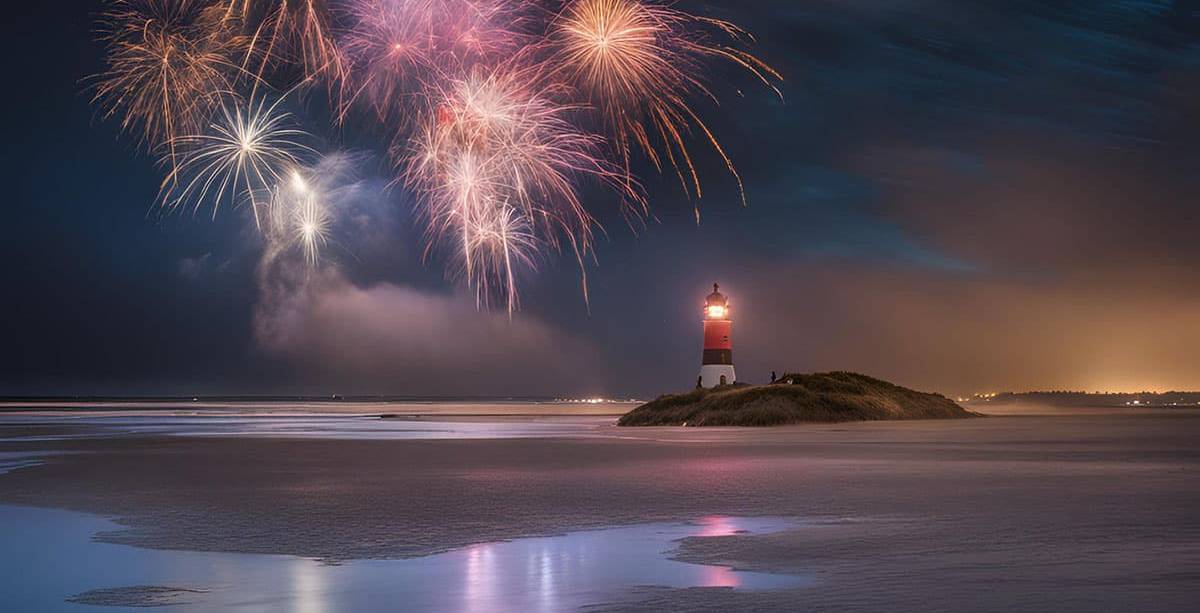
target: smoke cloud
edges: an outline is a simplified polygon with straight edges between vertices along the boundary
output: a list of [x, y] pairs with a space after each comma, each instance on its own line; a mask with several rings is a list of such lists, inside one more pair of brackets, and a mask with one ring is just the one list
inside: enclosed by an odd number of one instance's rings
[[[513, 318], [479, 309], [467, 293], [440, 293], [380, 280], [355, 283], [350, 274], [352, 266], [368, 267], [357, 257], [325, 256], [314, 267], [288, 233], [268, 231], [257, 272], [258, 288], [254, 330], [257, 343], [263, 351], [306, 373], [316, 382], [330, 381], [359, 393], [474, 395], [550, 395], [591, 388], [599, 378], [596, 350], [525, 313]], [[339, 235], [364, 233], [386, 225], [388, 205], [378, 184], [355, 177], [353, 160], [343, 155], [325, 159], [310, 173], [334, 223], [330, 232], [330, 243], [337, 244]]]
[[478, 311], [467, 296], [460, 294], [445, 295], [384, 283], [365, 288], [355, 287], [333, 269], [282, 292], [277, 289], [257, 306], [256, 336], [263, 349], [315, 373], [393, 393], [417, 390], [425, 394], [563, 394], [564, 381], [577, 385], [595, 377], [597, 357], [588, 346], [526, 315], [509, 321], [503, 314]]

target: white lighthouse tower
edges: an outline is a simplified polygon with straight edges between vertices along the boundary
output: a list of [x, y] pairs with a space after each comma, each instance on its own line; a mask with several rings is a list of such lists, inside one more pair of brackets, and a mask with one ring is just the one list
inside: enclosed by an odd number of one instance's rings
[[705, 298], [703, 325], [704, 341], [702, 359], [702, 365], [697, 383], [699, 387], [710, 387], [735, 383], [736, 379], [732, 358], [731, 325], [730, 310], [727, 298], [719, 292], [719, 285], [714, 283], [712, 293]]

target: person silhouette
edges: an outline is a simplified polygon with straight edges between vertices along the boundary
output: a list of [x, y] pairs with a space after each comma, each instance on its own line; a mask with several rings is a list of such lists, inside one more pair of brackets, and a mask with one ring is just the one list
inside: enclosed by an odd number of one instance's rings
[[776, 372], [772, 370], [770, 377], [770, 382], [775, 384], [776, 380]]

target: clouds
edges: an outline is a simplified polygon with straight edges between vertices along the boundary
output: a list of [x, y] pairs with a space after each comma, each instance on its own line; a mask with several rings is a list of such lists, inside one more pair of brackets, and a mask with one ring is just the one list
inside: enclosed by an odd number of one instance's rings
[[926, 2], [904, 3], [818, 2], [770, 9], [789, 18], [750, 25], [769, 49], [767, 57], [790, 65], [789, 105], [744, 123], [766, 133], [763, 150], [788, 152], [749, 168], [752, 204], [737, 223], [755, 238], [728, 249], [742, 294], [737, 329], [739, 359], [749, 374], [783, 368], [864, 370], [946, 393], [1045, 387], [1197, 387], [1192, 347], [1200, 341], [1200, 314], [1192, 312], [1200, 291], [1187, 269], [1199, 266], [1200, 184], [1195, 178], [1200, 19], [1179, 5], [1166, 2]]
[[[950, 278], [933, 271], [908, 268], [885, 271], [851, 263], [795, 267], [777, 280], [779, 290], [768, 300], [760, 298], [743, 304], [735, 327], [736, 343], [747, 375], [787, 369], [813, 370], [850, 369], [870, 373], [922, 388], [953, 394], [1010, 389], [1174, 389], [1195, 387], [1195, 358], [1200, 342], [1200, 323], [1193, 307], [1200, 298], [1200, 291], [1181, 270], [1160, 270], [1161, 277], [1140, 280], [1120, 270], [1102, 270], [1050, 280], [1007, 279], [984, 275]], [[760, 278], [742, 280], [758, 287], [766, 284]]]
[[336, 273], [328, 272], [258, 306], [255, 333], [264, 350], [306, 372], [365, 394], [367, 390], [419, 390], [424, 394], [462, 395], [481, 394], [533, 395], [563, 393], [582, 389], [600, 380], [598, 357], [588, 345], [530, 316], [520, 316], [510, 321], [505, 315], [477, 310], [469, 298], [461, 294], [442, 294], [386, 283], [358, 288]]
[[980, 171], [965, 172], [946, 153], [911, 147], [887, 147], [868, 151], [862, 158], [862, 171], [884, 178], [888, 184], [887, 213], [909, 232], [1002, 275], [1022, 273], [1066, 276], [1104, 267], [1115, 280], [1136, 266], [1146, 273], [1200, 259], [1200, 248], [1194, 240], [1198, 215], [1193, 202], [1200, 200], [1200, 183], [1189, 170], [1190, 161], [1115, 148], [1095, 148], [1084, 144], [1058, 141], [1041, 134], [1015, 133], [979, 147]]

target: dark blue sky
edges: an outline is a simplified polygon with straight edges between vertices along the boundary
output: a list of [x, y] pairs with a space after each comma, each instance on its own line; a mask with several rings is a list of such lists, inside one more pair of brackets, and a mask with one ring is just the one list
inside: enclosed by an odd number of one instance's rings
[[27, 3], [9, 9], [1, 41], [8, 64], [5, 228], [0, 248], [0, 393], [648, 394], [689, 385], [699, 362], [699, 303], [713, 281], [720, 281], [735, 305], [735, 358], [742, 379], [762, 380], [770, 371], [852, 369], [944, 393], [1033, 388], [1107, 389], [1200, 388], [1200, 279], [1197, 152], [1200, 100], [1200, 6], [1193, 2], [1116, 1], [776, 1], [685, 3], [685, 7], [732, 19], [757, 35], [759, 54], [786, 75], [784, 102], [731, 70], [714, 74], [722, 107], [697, 103], [744, 176], [750, 205], [744, 209], [716, 156], [703, 155], [702, 224], [672, 178], [643, 173], [655, 219], [632, 232], [601, 193], [588, 200], [608, 231], [590, 271], [591, 309], [585, 308], [573, 259], [552, 255], [524, 279], [523, 309], [513, 319], [476, 311], [462, 288], [443, 279], [440, 259], [422, 264], [419, 232], [404, 190], [383, 190], [382, 138], [371, 129], [327, 130], [318, 108], [296, 109], [331, 149], [355, 150], [372, 221], [331, 250], [340, 271], [320, 299], [295, 313], [263, 296], [255, 272], [262, 249], [243, 211], [162, 217], [151, 209], [161, 172], [91, 106], [82, 79], [103, 69], [102, 48], [91, 35], [99, 2]]

